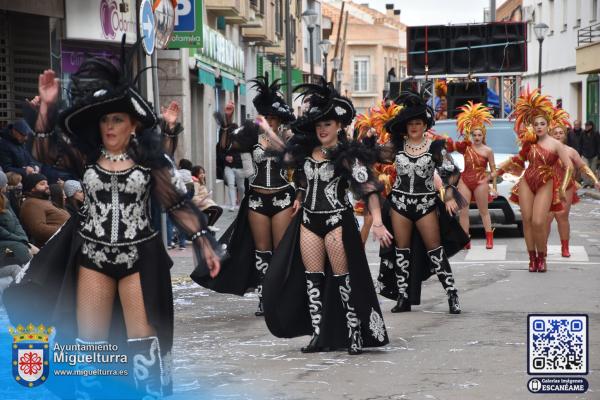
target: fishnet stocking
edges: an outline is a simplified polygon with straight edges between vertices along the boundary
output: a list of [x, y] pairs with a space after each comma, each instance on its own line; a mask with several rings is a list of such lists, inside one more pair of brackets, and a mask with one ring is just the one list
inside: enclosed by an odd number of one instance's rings
[[300, 242], [300, 246], [303, 263], [307, 272], [324, 272], [325, 260], [326, 253], [324, 240], [314, 233], [305, 227], [301, 225]]
[[249, 210], [248, 214], [248, 218], [250, 227], [254, 241], [255, 249], [261, 251], [267, 251], [272, 250], [271, 220], [268, 216], [263, 215], [254, 211]]
[[108, 340], [109, 332], [111, 322], [114, 298], [116, 290], [116, 281], [108, 276], [96, 271], [86, 268], [80, 266], [78, 275], [77, 292], [77, 310], [78, 336], [84, 340], [93, 341]]
[[[415, 224], [424, 243], [426, 250], [433, 250], [441, 245], [439, 222], [437, 212], [433, 211], [418, 220]], [[411, 240], [413, 225], [413, 221], [394, 211], [391, 211], [392, 226], [394, 233], [394, 239], [398, 248], [411, 248]]]
[[120, 299], [122, 305], [128, 338], [138, 338], [152, 336], [156, 335], [155, 329], [149, 324], [143, 298], [139, 273], [134, 273], [118, 281], [118, 288]]
[[325, 246], [332, 269], [333, 275], [342, 275], [348, 273], [348, 265], [343, 243], [342, 238], [342, 227], [338, 227], [325, 236]]

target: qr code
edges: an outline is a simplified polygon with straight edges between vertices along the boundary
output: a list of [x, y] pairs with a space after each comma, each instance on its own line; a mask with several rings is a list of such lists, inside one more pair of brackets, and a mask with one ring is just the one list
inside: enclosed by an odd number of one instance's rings
[[528, 373], [533, 375], [540, 374], [566, 374], [585, 375], [588, 371], [588, 341], [587, 337], [588, 325], [588, 315], [546, 315], [528, 315]]

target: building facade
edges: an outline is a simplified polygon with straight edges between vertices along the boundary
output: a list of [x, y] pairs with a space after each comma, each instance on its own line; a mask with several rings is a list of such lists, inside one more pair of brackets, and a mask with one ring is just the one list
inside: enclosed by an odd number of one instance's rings
[[[342, 94], [351, 98], [358, 113], [362, 113], [382, 99], [389, 88], [389, 82], [406, 77], [406, 26], [400, 22], [400, 10], [394, 10], [392, 4], [386, 5], [386, 14], [370, 8], [366, 5], [349, 2], [345, 2], [343, 13], [348, 15], [347, 22], [340, 18], [342, 2], [338, 0], [326, 0], [323, 5], [323, 14], [332, 21], [331, 35], [329, 40], [334, 43], [328, 57], [328, 62], [332, 65], [335, 53], [335, 45], [340, 46], [336, 56], [340, 58], [341, 68], [341, 76], [339, 89]], [[338, 28], [341, 22], [340, 37], [338, 41]]]

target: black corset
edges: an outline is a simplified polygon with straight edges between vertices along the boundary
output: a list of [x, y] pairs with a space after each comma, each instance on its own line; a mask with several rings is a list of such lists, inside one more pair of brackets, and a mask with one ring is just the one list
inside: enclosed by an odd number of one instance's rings
[[137, 165], [123, 171], [114, 172], [105, 170], [96, 164], [85, 169], [82, 184], [85, 194], [85, 207], [87, 214], [80, 228], [80, 235], [90, 241], [110, 246], [119, 246], [132, 245], [149, 239], [157, 233], [152, 229], [149, 217], [148, 199], [150, 194], [151, 175], [149, 169]]
[[264, 189], [282, 189], [291, 185], [286, 178], [286, 171], [282, 169], [276, 158], [265, 155], [265, 151], [260, 144], [255, 144], [253, 148], [252, 154], [253, 168], [254, 172], [250, 179], [250, 186], [252, 187]]
[[319, 213], [331, 213], [348, 209], [351, 205], [347, 195], [348, 189], [348, 182], [339, 176], [335, 176], [334, 170], [334, 166], [329, 160], [317, 161], [310, 157], [307, 157], [304, 162], [303, 171], [307, 181], [306, 194], [304, 200], [303, 207], [309, 211]]
[[408, 155], [405, 151], [401, 151], [396, 154], [395, 161], [397, 176], [393, 186], [393, 191], [406, 194], [430, 194], [435, 192], [434, 182], [433, 178], [436, 164], [431, 153], [426, 152], [418, 156]]

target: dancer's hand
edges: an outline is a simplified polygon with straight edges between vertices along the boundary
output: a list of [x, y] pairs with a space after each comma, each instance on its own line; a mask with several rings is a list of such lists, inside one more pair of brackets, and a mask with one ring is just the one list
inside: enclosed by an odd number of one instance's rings
[[270, 134], [272, 130], [271, 130], [270, 126], [267, 121], [262, 115], [258, 115], [255, 120], [256, 123], [262, 131], [268, 134]]
[[561, 189], [559, 191], [559, 197], [561, 201], [566, 201], [566, 191], [565, 191]]
[[209, 270], [209, 273], [212, 278], [216, 277], [220, 271], [220, 259], [214, 251], [208, 240], [206, 238], [202, 238], [201, 240], [204, 258], [206, 263]]
[[37, 95], [31, 99], [25, 99], [27, 103], [28, 103], [30, 107], [37, 110], [40, 106], [40, 100], [41, 102], [39, 95]]
[[38, 76], [38, 87], [39, 97], [40, 103], [49, 105], [57, 102], [58, 97], [60, 89], [60, 85], [59, 80], [56, 76], [54, 70], [48, 69]]
[[293, 211], [292, 215], [290, 216], [294, 217], [300, 210], [302, 206], [301, 205], [301, 201], [296, 199], [294, 202], [292, 207]]
[[452, 216], [456, 214], [459, 208], [457, 203], [456, 203], [455, 199], [450, 199], [445, 202], [445, 206], [447, 211], [450, 216]]
[[392, 244], [393, 237], [391, 234], [382, 223], [378, 224], [373, 224], [371, 229], [373, 233], [373, 241], [378, 240], [382, 247], [388, 247]]
[[177, 119], [180, 113], [180, 105], [176, 101], [172, 101], [167, 108], [161, 106], [161, 115], [164, 121], [166, 122], [170, 129], [172, 129], [176, 126]]

